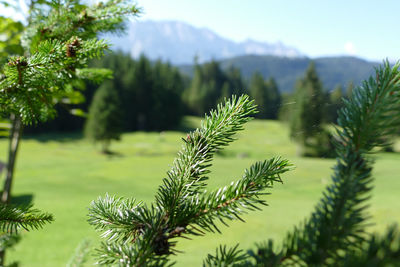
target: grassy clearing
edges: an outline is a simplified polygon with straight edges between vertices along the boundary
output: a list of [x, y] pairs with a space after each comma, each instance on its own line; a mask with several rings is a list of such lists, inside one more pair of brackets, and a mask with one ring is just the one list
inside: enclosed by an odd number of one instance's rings
[[[75, 136], [44, 136], [34, 139], [26, 139], [22, 143], [17, 165], [14, 195], [29, 198], [33, 193], [33, 201], [36, 207], [54, 214], [57, 221], [40, 230], [25, 234], [23, 239], [16, 249], [7, 254], [9, 260], [19, 260], [22, 266], [64, 266], [82, 239], [91, 239], [94, 246], [100, 238], [86, 222], [87, 207], [92, 200], [106, 193], [129, 197], [133, 196], [146, 202], [152, 201], [157, 188], [173, 160], [181, 144], [180, 138], [185, 134], [181, 132], [165, 132], [163, 133], [137, 133], [123, 135], [122, 142], [114, 143], [111, 147], [117, 154], [111, 157], [99, 154], [90, 143]], [[287, 129], [278, 122], [257, 120], [248, 124], [245, 131], [240, 133], [238, 141], [216, 157], [209, 184], [211, 188], [223, 185], [241, 176], [245, 168], [256, 161], [279, 155], [288, 158], [297, 168], [283, 177], [284, 184], [275, 186], [267, 198], [270, 206], [245, 216], [246, 223], [234, 222], [229, 228], [221, 227], [222, 234], [209, 234], [191, 241], [183, 240], [179, 242], [178, 249], [186, 251], [175, 258], [178, 262], [177, 266], [199, 266], [206, 254], [214, 251], [218, 244], [239, 244], [245, 249], [269, 238], [280, 240], [284, 233], [307, 216], [319, 198], [321, 191], [328, 182], [334, 160], [328, 159], [308, 159], [296, 157], [296, 146], [289, 141]], [[375, 224], [372, 228], [380, 230], [392, 222], [400, 222], [400, 174], [400, 153], [383, 153], [377, 155], [375, 190], [371, 202], [371, 210]], [[6, 141], [0, 140], [1, 161], [5, 161]], [[194, 125], [198, 123], [198, 119], [190, 118], [189, 122]]]

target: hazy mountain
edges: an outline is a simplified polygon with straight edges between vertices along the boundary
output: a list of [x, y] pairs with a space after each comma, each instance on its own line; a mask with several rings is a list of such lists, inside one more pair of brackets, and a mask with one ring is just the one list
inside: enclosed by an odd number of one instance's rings
[[[296, 80], [303, 76], [311, 60], [315, 61], [317, 71], [323, 83], [324, 87], [329, 91], [339, 84], [345, 87], [352, 81], [356, 86], [374, 72], [374, 66], [380, 65], [379, 63], [367, 61], [359, 58], [351, 57], [328, 57], [311, 59], [303, 57], [301, 58], [294, 58], [271, 56], [241, 56], [223, 60], [220, 60], [223, 70], [233, 66], [240, 69], [244, 78], [249, 79], [254, 72], [259, 71], [266, 79], [274, 76], [282, 92], [288, 92], [293, 90]], [[178, 67], [185, 74], [191, 76], [193, 73], [193, 65], [182, 65]]]
[[[192, 66], [195, 56], [200, 64], [214, 59], [220, 61], [223, 68], [234, 66], [240, 69], [244, 78], [249, 79], [255, 71], [259, 71], [265, 78], [272, 77], [276, 79], [281, 91], [291, 91], [297, 79], [303, 75], [311, 59], [306, 57], [297, 50], [281, 43], [266, 43], [250, 40], [238, 43], [220, 36], [206, 28], [197, 28], [185, 23], [176, 21], [147, 21], [132, 21], [128, 25], [126, 34], [120, 37], [111, 36], [107, 38], [112, 42], [114, 50], [121, 50], [136, 58], [143, 53], [152, 60], [161, 59], [180, 66], [181, 71], [192, 76]], [[326, 57], [314, 59], [318, 73], [326, 89], [330, 90], [338, 84], [345, 86], [350, 82], [358, 84], [372, 74], [377, 63], [353, 57]]]
[[204, 62], [213, 59], [217, 60], [227, 58], [243, 55], [269, 55], [282, 56], [291, 58], [296, 57], [301, 57], [302, 55], [298, 50], [280, 43], [267, 43], [250, 40], [244, 42], [238, 43], [222, 37], [207, 28], [197, 28], [185, 23], [176, 21], [135, 21], [128, 24], [126, 35], [119, 37], [111, 36], [107, 38], [113, 43], [113, 49], [118, 49], [130, 54], [136, 59], [142, 52], [152, 60], [159, 59], [169, 61], [174, 64], [191, 64], [196, 56], [199, 62]]

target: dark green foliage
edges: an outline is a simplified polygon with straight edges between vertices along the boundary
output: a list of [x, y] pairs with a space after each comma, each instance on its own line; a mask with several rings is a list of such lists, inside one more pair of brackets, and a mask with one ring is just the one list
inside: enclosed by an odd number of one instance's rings
[[229, 97], [233, 94], [244, 94], [243, 87], [237, 87], [243, 85], [240, 72], [234, 68], [230, 68], [227, 73], [222, 70], [219, 63], [215, 61], [211, 61], [211, 62], [195, 66], [194, 75], [191, 84], [184, 93], [184, 100], [191, 113], [202, 116], [203, 115], [214, 107], [219, 103], [221, 103], [224, 99]]
[[260, 73], [256, 72], [252, 77], [249, 88], [251, 97], [255, 100], [256, 105], [257, 103], [257, 108], [259, 112], [256, 115], [257, 118], [268, 119], [277, 119], [280, 106], [281, 102], [281, 97], [275, 81], [272, 77], [266, 82]]
[[398, 226], [394, 225], [387, 229], [385, 233], [381, 235], [376, 234], [372, 234], [368, 239], [363, 242], [360, 249], [355, 250], [351, 253], [347, 253], [343, 261], [342, 266], [347, 267], [382, 266], [399, 266], [400, 262], [400, 236]]
[[[292, 92], [297, 80], [302, 77], [311, 61], [315, 61], [317, 71], [320, 76], [322, 82], [327, 89], [332, 90], [338, 84], [346, 87], [348, 83], [353, 82], [358, 85], [364, 79], [373, 73], [373, 68], [380, 64], [376, 62], [369, 62], [359, 58], [351, 57], [332, 57], [311, 59], [305, 57], [295, 58], [272, 56], [250, 55], [245, 55], [219, 61], [222, 69], [225, 70], [233, 66], [241, 71], [242, 75], [245, 80], [250, 80], [252, 75], [256, 72], [260, 72], [264, 78], [274, 77], [282, 94]], [[195, 66], [191, 65], [184, 65], [179, 67], [182, 72], [187, 75], [193, 76]]]
[[275, 78], [271, 77], [267, 80], [267, 84], [269, 89], [269, 93], [270, 103], [268, 106], [268, 118], [271, 119], [277, 119], [278, 117], [279, 111], [281, 107], [282, 102], [282, 98], [277, 84]]
[[[117, 91], [121, 101], [122, 118], [123, 122], [122, 131], [134, 131], [138, 130], [155, 131], [160, 131], [170, 129], [174, 129], [179, 125], [184, 112], [184, 106], [181, 98], [184, 88], [184, 79], [177, 69], [168, 63], [164, 63], [160, 61], [151, 62], [144, 56], [137, 60], [133, 59], [128, 55], [117, 53], [111, 53], [99, 60], [95, 60], [90, 63], [91, 69], [96, 69], [95, 74], [108, 68], [113, 71], [112, 80], [112, 87]], [[84, 123], [84, 118], [72, 115], [71, 109], [89, 110], [89, 104], [92, 100], [95, 92], [99, 86], [97, 82], [93, 82], [93, 79], [98, 80], [99, 77], [93, 76], [93, 71], [90, 75], [90, 81], [86, 83], [86, 89], [82, 91], [82, 95], [87, 99], [85, 103], [72, 104], [68, 103], [60, 103], [55, 107], [58, 114], [56, 119], [41, 125], [29, 127], [26, 131], [30, 133], [64, 131], [78, 131], [82, 130]], [[109, 73], [104, 73], [101, 78], [108, 77]]]
[[[98, 230], [103, 232], [102, 236], [107, 240], [98, 250], [98, 262], [105, 265], [152, 266], [158, 266], [168, 264], [168, 256], [177, 252], [174, 247], [178, 237], [189, 237], [193, 235], [202, 235], [206, 232], [220, 231], [215, 222], [221, 221], [227, 226], [227, 221], [241, 219], [240, 215], [250, 210], [258, 209], [267, 202], [259, 197], [266, 194], [265, 190], [272, 187], [275, 182], [281, 182], [280, 175], [289, 170], [290, 164], [285, 160], [277, 158], [256, 163], [246, 170], [242, 178], [224, 187], [214, 191], [206, 192], [206, 187], [212, 159], [215, 153], [234, 140], [234, 135], [243, 128], [243, 124], [250, 120], [249, 116], [255, 114], [255, 106], [245, 95], [239, 98], [233, 97], [232, 101], [226, 101], [225, 106], [219, 105], [202, 123], [202, 127], [189, 134], [183, 139], [184, 144], [167, 176], [158, 190], [155, 201], [149, 206], [133, 199], [116, 198], [107, 196], [91, 203], [89, 214], [89, 222]], [[233, 257], [238, 258], [235, 251], [229, 250]]]
[[85, 136], [91, 139], [95, 142], [100, 142], [102, 145], [102, 152], [107, 154], [111, 140], [119, 140], [121, 134], [123, 122], [123, 114], [120, 107], [121, 106], [119, 97], [111, 81], [106, 81], [99, 87], [94, 96], [90, 107], [85, 129]]
[[[91, 65], [98, 67], [106, 67], [114, 70], [114, 78], [112, 82], [112, 86], [119, 94], [121, 101], [121, 108], [123, 115], [123, 131], [148, 130], [161, 130], [172, 129], [178, 126], [183, 115], [183, 104], [181, 100], [181, 95], [183, 91], [183, 80], [177, 69], [166, 63], [159, 61], [152, 63], [145, 56], [141, 56], [138, 60], [134, 60], [127, 55], [120, 53], [106, 55], [104, 59], [95, 62]], [[97, 87], [93, 85], [89, 85], [87, 97], [91, 99], [90, 92]]]
[[162, 130], [174, 128], [179, 125], [183, 114], [183, 104], [181, 97], [184, 87], [182, 78], [177, 69], [172, 67], [170, 64], [157, 61], [153, 67], [153, 75], [152, 77], [154, 90], [153, 95], [152, 107], [151, 111], [152, 115], [150, 121], [151, 125], [151, 129]]
[[240, 266], [244, 266], [250, 262], [247, 262], [248, 255], [238, 248], [238, 244], [236, 246], [232, 248], [228, 248], [225, 246], [220, 246], [220, 247], [216, 249], [216, 253], [214, 257], [214, 255], [208, 254], [206, 259], [204, 260], [203, 265], [204, 267], [207, 266], [213, 267], [228, 266], [233, 266], [231, 267]]
[[342, 108], [343, 104], [343, 97], [345, 97], [343, 94], [343, 90], [341, 86], [340, 85], [334, 88], [334, 90], [327, 94], [326, 101], [326, 116], [325, 121], [330, 123], [334, 123], [337, 121], [338, 115], [339, 110]]
[[293, 105], [291, 105], [290, 118], [290, 134], [293, 139], [299, 143], [303, 150], [300, 154], [305, 155], [309, 155], [315, 153], [306, 150], [313, 147], [321, 147], [316, 136], [322, 131], [322, 124], [324, 117], [324, 95], [321, 82], [316, 72], [314, 63], [311, 63], [304, 76], [302, 79], [298, 80], [293, 98]]

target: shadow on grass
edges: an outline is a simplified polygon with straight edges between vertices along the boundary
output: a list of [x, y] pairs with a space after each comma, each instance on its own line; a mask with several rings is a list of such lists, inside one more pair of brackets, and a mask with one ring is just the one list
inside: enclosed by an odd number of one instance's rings
[[121, 158], [119, 157], [124, 157], [124, 155], [122, 153], [108, 150], [106, 151], [101, 151], [100, 153], [103, 155], [107, 156], [108, 158], [112, 158], [116, 157]]
[[11, 204], [26, 206], [27, 206], [33, 203], [33, 195], [31, 194], [23, 194], [25, 195], [20, 195], [12, 196], [11, 200]]
[[84, 138], [83, 134], [82, 132], [78, 132], [60, 133], [55, 132], [51, 133], [31, 134], [24, 135], [23, 138], [25, 140], [36, 140], [36, 141], [45, 143], [46, 142], [53, 141], [65, 143], [68, 142], [80, 140]]
[[180, 132], [187, 133], [191, 132], [195, 130], [199, 127], [200, 127], [200, 119], [196, 117], [190, 116], [185, 116], [182, 120], [180, 124], [176, 129], [176, 131]]

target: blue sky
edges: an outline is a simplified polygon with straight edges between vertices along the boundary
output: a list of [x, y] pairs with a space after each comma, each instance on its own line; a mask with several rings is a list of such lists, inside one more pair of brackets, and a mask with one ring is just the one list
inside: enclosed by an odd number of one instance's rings
[[[227, 38], [237, 41], [248, 39], [270, 42], [280, 42], [296, 48], [306, 55], [311, 57], [345, 55], [353, 55], [372, 60], [381, 60], [385, 58], [392, 60], [400, 60], [400, 39], [398, 27], [399, 23], [400, 1], [392, 0], [375, 1], [369, 0], [337, 0], [333, 1], [321, 0], [283, 0], [277, 1], [261, 0], [144, 0], [137, 3], [143, 9], [143, 13], [139, 19], [166, 20], [177, 20], [186, 22], [197, 27], [206, 27]], [[0, 14], [5, 12], [0, 10]]]
[[146, 0], [137, 2], [143, 9], [144, 14], [139, 19], [168, 20], [178, 20], [187, 22], [198, 27], [206, 27], [225, 37], [238, 41], [242, 41], [249, 38], [261, 41], [272, 42], [280, 41], [288, 45], [295, 47], [305, 54], [311, 57], [341, 55], [353, 55], [373, 60], [380, 60], [387, 58], [394, 60], [400, 59], [400, 36], [399, 25], [400, 1], [342, 0], [329, 1], [325, 0], [305, 0], [301, 1], [277, 0], [273, 1], [267, 0], [201, 0], [196, 1], [180, 0]]

